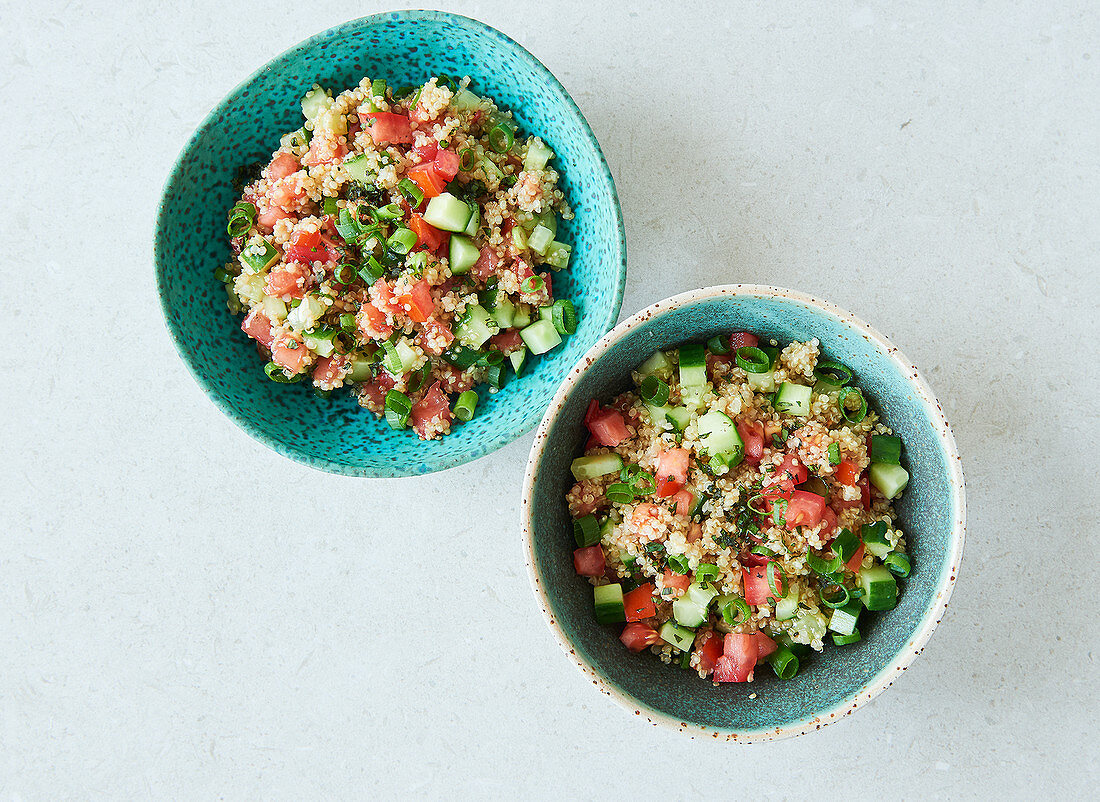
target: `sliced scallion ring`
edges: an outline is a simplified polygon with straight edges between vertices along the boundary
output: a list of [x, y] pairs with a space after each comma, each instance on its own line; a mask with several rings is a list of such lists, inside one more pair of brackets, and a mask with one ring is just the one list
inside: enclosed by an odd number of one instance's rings
[[[839, 394], [838, 401], [841, 413], [845, 420], [852, 424], [856, 424], [862, 421], [866, 416], [868, 410], [868, 406], [865, 398], [859, 388], [849, 386], [841, 389]], [[853, 411], [848, 408], [847, 400], [851, 397], [857, 397], [859, 402], [859, 407]]]
[[806, 554], [807, 564], [815, 573], [822, 575], [832, 574], [839, 570], [841, 566], [840, 556], [834, 554], [832, 559], [827, 561], [818, 556], [811, 551]]
[[818, 380], [838, 387], [847, 385], [852, 379], [853, 375], [850, 369], [846, 366], [838, 362], [827, 360], [819, 360], [814, 371], [814, 377]]
[[755, 494], [748, 499], [746, 506], [750, 511], [758, 515], [765, 516], [769, 514], [767, 510], [763, 508], [763, 504], [761, 503], [760, 506], [756, 506], [756, 502], [764, 502], [764, 496], [761, 494]]
[[397, 228], [387, 241], [387, 247], [395, 253], [402, 255], [407, 254], [417, 242], [417, 236], [411, 229], [405, 228]]
[[695, 573], [695, 578], [697, 582], [704, 583], [716, 580], [719, 574], [719, 570], [716, 564], [705, 563], [700, 563], [697, 567]]
[[639, 387], [639, 392], [642, 399], [647, 405], [662, 407], [669, 401], [669, 385], [655, 375], [649, 375], [644, 379]]
[[736, 364], [747, 373], [760, 374], [768, 372], [771, 367], [771, 361], [766, 353], [760, 349], [753, 346], [744, 346], [736, 350], [735, 355]]
[[716, 335], [708, 340], [706, 344], [707, 349], [712, 353], [718, 355], [728, 354], [731, 351], [728, 343], [728, 338], [722, 335]]
[[520, 286], [521, 291], [525, 294], [533, 294], [539, 292], [543, 287], [545, 282], [541, 276], [533, 275], [524, 279]]
[[460, 420], [465, 422], [471, 420], [473, 416], [479, 399], [475, 390], [467, 390], [459, 395], [454, 408], [454, 414]]
[[344, 284], [348, 284], [352, 282], [356, 275], [356, 270], [354, 266], [348, 263], [341, 263], [333, 270], [333, 278], [337, 283]]
[[552, 322], [559, 334], [564, 335], [572, 334], [576, 331], [577, 321], [577, 316], [572, 301], [565, 299], [560, 299], [555, 301], [551, 309]]
[[506, 153], [512, 148], [514, 141], [514, 135], [510, 127], [503, 123], [499, 123], [489, 131], [489, 143], [491, 148], [498, 153]]
[[[788, 589], [783, 568], [776, 562], [769, 562], [765, 568], [767, 578], [769, 587], [773, 594], [776, 601], [785, 597]], [[784, 593], [780, 593], [779, 586], [782, 581]]]
[[687, 557], [683, 555], [670, 555], [668, 558], [669, 567], [675, 572], [679, 574], [687, 574], [690, 572], [690, 568]]
[[392, 389], [387, 392], [385, 399], [385, 415], [387, 422], [394, 429], [405, 429], [411, 410], [411, 402], [407, 395], [397, 390]]
[[821, 594], [820, 599], [822, 604], [831, 609], [842, 607], [848, 603], [851, 599], [851, 593], [845, 586], [839, 585], [837, 589], [843, 593], [842, 598], [833, 598], [831, 599], [824, 594]]
[[903, 579], [908, 578], [911, 568], [909, 557], [905, 554], [900, 552], [891, 552], [884, 560], [884, 565], [895, 575]]
[[459, 167], [461, 171], [466, 172], [472, 171], [476, 165], [477, 160], [475, 150], [472, 148], [465, 148], [459, 153], [460, 161]]
[[721, 612], [724, 622], [730, 626], [736, 626], [747, 622], [751, 614], [751, 610], [748, 604], [744, 599], [737, 598], [728, 602], [722, 607]]
[[630, 485], [623, 483], [613, 483], [606, 488], [605, 496], [612, 504], [624, 504], [633, 502], [636, 498]]

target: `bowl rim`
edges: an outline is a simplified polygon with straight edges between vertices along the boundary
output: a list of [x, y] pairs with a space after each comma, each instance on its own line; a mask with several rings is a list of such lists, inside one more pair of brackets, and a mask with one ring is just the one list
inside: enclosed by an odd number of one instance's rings
[[[437, 472], [470, 463], [511, 443], [536, 426], [538, 419], [533, 413], [524, 417], [510, 430], [502, 430], [492, 437], [488, 437], [453, 458], [429, 460], [426, 455], [408, 464], [413, 469], [404, 469], [406, 463], [390, 462], [384, 467], [372, 469], [344, 463], [302, 452], [267, 434], [262, 428], [235, 411], [211, 385], [187, 355], [181, 333], [176, 328], [172, 310], [167, 303], [165, 269], [168, 259], [163, 233], [169, 223], [165, 203], [169, 190], [178, 182], [186, 159], [204, 136], [215, 127], [221, 110], [276, 62], [308, 50], [325, 39], [341, 36], [345, 29], [388, 22], [442, 21], [470, 27], [504, 47], [514, 49], [556, 92], [580, 122], [580, 133], [594, 151], [609, 188], [617, 236], [618, 269], [611, 300], [598, 324], [605, 333], [613, 327], [621, 309], [627, 273], [625, 226], [615, 180], [601, 146], [586, 118], [566, 88], [538, 58], [510, 36], [477, 19], [441, 10], [408, 9], [382, 12], [351, 19], [312, 35], [271, 58], [226, 93], [203, 118], [177, 155], [161, 189], [153, 230], [153, 264], [156, 289], [165, 327], [180, 359], [203, 393], [221, 413], [252, 438], [284, 457], [303, 465], [337, 475], [371, 478], [400, 478]], [[529, 405], [532, 412], [541, 407], [538, 403]]]
[[[733, 284], [712, 286], [681, 293], [656, 302], [621, 322], [586, 353], [563, 381], [536, 430], [523, 481], [520, 515], [528, 577], [544, 618], [560, 647], [602, 693], [652, 724], [686, 733], [691, 737], [705, 737], [743, 743], [779, 740], [812, 731], [844, 718], [888, 688], [924, 648], [934, 629], [941, 622], [957, 578], [964, 543], [966, 514], [964, 481], [956, 442], [939, 402], [917, 368], [883, 335], [845, 309], [795, 290], [758, 284]], [[549, 431], [562, 405], [588, 367], [614, 347], [629, 332], [659, 315], [707, 299], [723, 297], [782, 298], [804, 303], [839, 319], [879, 345], [913, 386], [924, 403], [945, 454], [953, 490], [956, 516], [951, 531], [948, 554], [936, 586], [936, 598], [923, 614], [908, 643], [867, 684], [832, 707], [782, 726], [748, 730], [714, 727], [681, 721], [632, 697], [582, 659], [570, 643], [551, 609], [549, 596], [536, 571], [532, 521], [534, 480], [547, 443]]]

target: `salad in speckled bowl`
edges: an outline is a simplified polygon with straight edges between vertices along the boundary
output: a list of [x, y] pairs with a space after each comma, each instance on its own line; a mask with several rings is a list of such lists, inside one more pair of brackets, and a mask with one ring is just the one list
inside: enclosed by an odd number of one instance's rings
[[532, 427], [568, 368], [616, 321], [626, 272], [623, 227], [613, 181], [595, 138], [570, 96], [538, 60], [504, 34], [468, 18], [442, 12], [390, 12], [353, 21], [312, 37], [264, 66], [217, 105], [188, 143], [167, 181], [157, 223], [155, 249], [158, 286], [169, 330], [186, 364], [208, 395], [239, 427], [280, 453], [322, 470], [361, 476], [403, 476], [454, 467], [500, 447]]

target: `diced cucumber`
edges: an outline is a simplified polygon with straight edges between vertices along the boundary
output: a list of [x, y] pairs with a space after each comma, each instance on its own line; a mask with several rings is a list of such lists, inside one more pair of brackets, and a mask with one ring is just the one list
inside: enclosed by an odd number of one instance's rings
[[330, 105], [331, 98], [326, 91], [318, 87], [311, 89], [306, 93], [301, 102], [302, 113], [307, 120], [313, 120], [325, 109]]
[[677, 623], [682, 626], [695, 628], [701, 625], [707, 619], [706, 610], [701, 606], [691, 599], [686, 594], [672, 602], [673, 615]]
[[553, 321], [553, 306], [543, 306], [538, 308], [538, 312], [539, 320]]
[[540, 224], [535, 226], [528, 239], [527, 243], [529, 248], [540, 255], [544, 255], [553, 239], [553, 233], [543, 225]]
[[532, 322], [530, 312], [530, 306], [525, 305], [517, 305], [513, 314], [512, 328], [522, 329], [527, 326]]
[[451, 232], [463, 232], [467, 227], [472, 216], [472, 210], [470, 206], [450, 193], [444, 192], [429, 201], [423, 215], [424, 220], [437, 228]]
[[466, 236], [472, 238], [476, 236], [480, 225], [480, 207], [476, 202], [471, 205], [471, 217], [466, 227], [463, 232]]
[[898, 496], [907, 486], [909, 479], [909, 473], [899, 465], [883, 463], [872, 463], [869, 470], [869, 480], [887, 499], [892, 499]]
[[542, 354], [554, 348], [561, 343], [561, 337], [550, 320], [541, 319], [520, 330], [521, 338], [533, 354]]
[[558, 228], [557, 223], [557, 219], [553, 211], [548, 210], [537, 215], [532, 219], [531, 229], [533, 230], [536, 226], [541, 225], [546, 228], [555, 236]]
[[[842, 563], [847, 563], [859, 549], [860, 542], [859, 538], [848, 529], [844, 527], [835, 538], [831, 545], [832, 551], [840, 557]], [[805, 484], [802, 488], [806, 489]], [[809, 489], [808, 492], [814, 492]]]
[[875, 565], [861, 571], [859, 575], [860, 585], [863, 592], [861, 599], [865, 607], [869, 610], [875, 611], [890, 610], [896, 606], [897, 592], [897, 583], [894, 577], [886, 567], [881, 565]]
[[574, 459], [571, 464], [571, 471], [577, 481], [594, 478], [608, 474], [619, 472], [623, 466], [623, 461], [620, 455], [613, 453], [607, 453], [588, 456], [584, 456]]
[[570, 246], [555, 240], [548, 247], [544, 255], [544, 261], [554, 269], [559, 270], [566, 268], [568, 265], [571, 253]]
[[681, 386], [681, 397], [682, 405], [690, 411], [701, 411], [704, 405], [704, 397], [710, 388], [709, 384], [697, 386]]
[[532, 138], [528, 145], [528, 149], [523, 161], [523, 170], [542, 170], [554, 155], [553, 151], [544, 143], [540, 139]]
[[247, 273], [259, 273], [276, 262], [280, 257], [280, 252], [264, 236], [256, 235], [249, 240], [242, 250], [238, 259]]
[[314, 328], [325, 310], [325, 306], [317, 296], [312, 294], [306, 294], [298, 305], [289, 311], [287, 321], [295, 330], [303, 331]]
[[822, 613], [809, 610], [801, 610], [796, 614], [794, 627], [806, 634], [810, 641], [820, 639], [825, 635], [827, 627], [826, 619]]
[[828, 628], [832, 631], [842, 635], [851, 635], [855, 629], [862, 606], [858, 600], [853, 600], [847, 604], [833, 610], [829, 623]]
[[615, 583], [594, 587], [594, 601], [595, 617], [599, 623], [613, 623], [625, 621], [625, 611], [621, 584]]
[[671, 376], [672, 366], [671, 361], [663, 351], [655, 351], [636, 371], [643, 376], [654, 375], [667, 378]]
[[513, 327], [513, 320], [515, 304], [502, 293], [490, 314], [501, 330]]
[[775, 618], [780, 621], [790, 620], [796, 615], [798, 608], [799, 594], [796, 592], [788, 592], [787, 595], [777, 601], [775, 607]]
[[285, 134], [280, 139], [280, 148], [295, 149], [307, 145], [311, 138], [311, 133], [303, 127], [295, 131]]
[[280, 321], [285, 319], [287, 315], [287, 306], [281, 299], [264, 295], [262, 302], [265, 314], [271, 321]]
[[693, 411], [684, 406], [678, 406], [669, 410], [666, 417], [677, 431], [683, 431], [687, 426], [690, 420]]
[[467, 273], [480, 257], [480, 251], [468, 237], [453, 233], [450, 238], [449, 249], [449, 265], [452, 276]]
[[719, 455], [733, 457], [744, 455], [744, 445], [733, 420], [724, 413], [714, 410], [703, 414], [698, 421], [699, 440], [709, 455], [714, 456]]
[[682, 346], [679, 350], [679, 374], [681, 387], [703, 387], [707, 382], [706, 373], [705, 350], [703, 344], [693, 343]]
[[774, 406], [777, 412], [799, 416], [808, 416], [810, 412], [811, 387], [794, 384], [790, 382], [783, 382], [777, 390], [774, 402]]
[[752, 389], [757, 392], [770, 393], [775, 391], [775, 380], [773, 371], [768, 371], [763, 373], [747, 373], [747, 382]]
[[371, 380], [373, 377], [371, 367], [373, 360], [364, 356], [355, 355], [350, 362], [350, 369], [348, 374], [348, 378], [356, 382], [363, 382]]
[[335, 330], [312, 330], [314, 331], [304, 332], [302, 336], [304, 343], [308, 349], [321, 357], [327, 357], [331, 356], [335, 349], [334, 338], [338, 332]]
[[667, 416], [673, 409], [667, 405], [659, 406], [646, 405], [646, 409], [654, 426], [659, 429], [663, 428], [663, 424], [668, 420]]
[[406, 372], [411, 371], [417, 360], [417, 354], [412, 349], [407, 340], [403, 339], [399, 339], [395, 345], [396, 350], [401, 360], [402, 372]]
[[521, 348], [513, 351], [509, 355], [509, 360], [512, 365], [514, 372], [517, 377], [521, 376], [527, 361], [527, 348]]
[[343, 162], [343, 167], [350, 178], [361, 184], [368, 185], [373, 183], [377, 177], [370, 167], [370, 160], [365, 153]]
[[890, 542], [887, 535], [888, 527], [884, 521], [877, 521], [870, 524], [863, 525], [860, 531], [860, 535], [866, 550], [876, 557], [882, 559], [893, 550], [893, 546]]
[[708, 609], [711, 602], [718, 596], [718, 592], [712, 588], [709, 584], [694, 582], [689, 587], [686, 592], [685, 596], [701, 607], [704, 611]]
[[694, 630], [679, 626], [669, 621], [662, 625], [659, 631], [660, 638], [680, 651], [684, 652], [689, 651], [692, 647], [694, 642], [695, 634]]
[[824, 395], [840, 391], [841, 387], [823, 379], [819, 379], [813, 386], [811, 391], [815, 394]]
[[247, 299], [253, 303], [262, 303], [265, 297], [264, 290], [265, 277], [261, 274], [254, 274], [242, 273], [234, 278], [233, 285], [233, 289], [236, 294]]
[[474, 349], [480, 348], [482, 344], [499, 331], [499, 327], [489, 314], [482, 306], [476, 304], [467, 307], [455, 332], [457, 338], [462, 344]]
[[528, 248], [528, 242], [527, 233], [521, 226], [515, 226], [512, 230], [512, 238], [514, 246], [518, 249], [521, 250]]
[[453, 95], [449, 104], [451, 108], [460, 111], [471, 111], [476, 109], [481, 105], [482, 99], [467, 89], [463, 88]]
[[498, 166], [487, 155], [479, 160], [478, 164], [484, 172], [489, 183], [489, 188], [493, 189], [494, 185], [499, 186], [499, 183], [504, 179], [504, 174]]

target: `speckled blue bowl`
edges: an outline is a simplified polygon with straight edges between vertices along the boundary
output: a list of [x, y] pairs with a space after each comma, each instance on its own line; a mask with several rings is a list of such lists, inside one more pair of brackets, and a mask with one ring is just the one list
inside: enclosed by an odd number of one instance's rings
[[[661, 301], [616, 326], [575, 366], [559, 389], [537, 431], [525, 477], [521, 515], [530, 577], [539, 603], [559, 643], [599, 690], [654, 724], [670, 726], [693, 735], [747, 742], [787, 737], [817, 729], [849, 714], [889, 686], [919, 653], [943, 614], [957, 575], [964, 538], [965, 504], [960, 459], [942, 410], [916, 369], [885, 338], [844, 310], [794, 291], [751, 285], [733, 285], [694, 291]], [[894, 610], [869, 616], [861, 643], [809, 657], [794, 680], [780, 681], [769, 671], [758, 672], [755, 683], [714, 686], [690, 672], [675, 669], [647, 655], [632, 655], [618, 641], [620, 627], [595, 624], [590, 586], [573, 572], [572, 553], [575, 546], [564, 496], [573, 481], [568, 466], [584, 445], [583, 417], [590, 398], [606, 399], [631, 387], [629, 373], [654, 351], [740, 329], [766, 333], [782, 342], [818, 337], [825, 354], [850, 366], [874, 407], [903, 439], [910, 484], [897, 506], [914, 567]]]
[[[202, 123], [181, 154], [166, 183], [156, 227], [155, 258], [158, 287], [168, 328], [184, 361], [204, 391], [243, 430], [285, 456], [326, 471], [359, 476], [386, 477], [421, 474], [462, 464], [499, 448], [534, 426], [568, 369], [616, 322], [625, 278], [624, 230], [614, 182], [592, 131], [565, 89], [536, 58], [504, 34], [474, 20], [434, 10], [383, 13], [352, 21], [312, 37], [272, 60], [229, 94]], [[276, 385], [266, 378], [254, 346], [239, 329], [240, 319], [226, 311], [224, 290], [213, 278], [213, 269], [227, 261], [226, 210], [234, 203], [233, 178], [238, 167], [270, 157], [282, 134], [301, 125], [300, 98], [314, 82], [339, 90], [356, 85], [363, 76], [384, 77], [394, 85], [411, 85], [439, 73], [472, 77], [476, 89], [514, 112], [523, 132], [538, 133], [554, 150], [562, 188], [576, 215], [561, 226], [574, 251], [569, 270], [555, 275], [555, 294], [573, 299], [580, 316], [578, 330], [555, 351], [536, 360], [534, 368], [493, 396], [483, 392], [477, 416], [441, 441], [422, 443], [409, 431], [396, 432], [359, 407], [348, 393], [336, 393], [332, 401], [321, 400], [306, 385]]]

